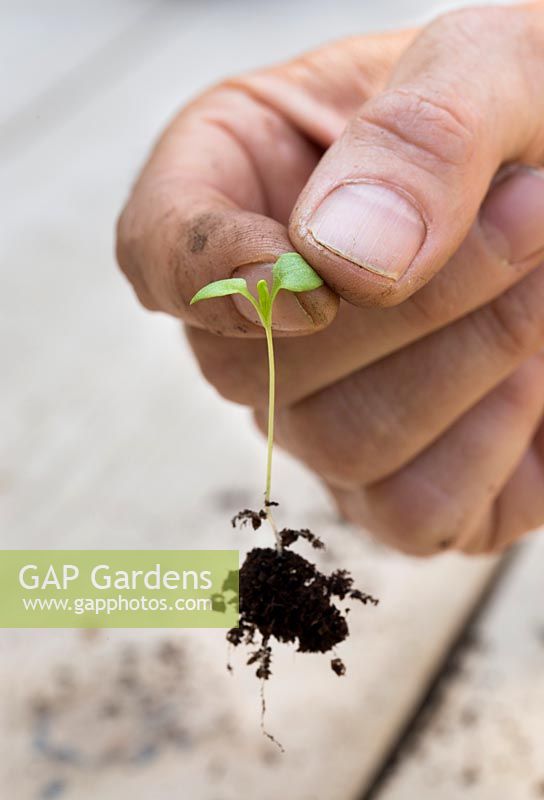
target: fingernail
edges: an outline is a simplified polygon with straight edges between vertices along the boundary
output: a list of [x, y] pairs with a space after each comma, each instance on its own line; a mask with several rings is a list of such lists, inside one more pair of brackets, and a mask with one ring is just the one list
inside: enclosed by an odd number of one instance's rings
[[368, 183], [354, 183], [340, 186], [325, 198], [314, 214], [309, 226], [310, 232], [316, 241], [331, 251], [372, 272], [397, 280], [405, 273], [420, 249], [426, 234], [426, 226], [419, 212], [408, 200], [395, 190], [381, 185]]
[[480, 223], [484, 234], [495, 251], [503, 258], [511, 263], [524, 261], [544, 249], [544, 170], [526, 167], [520, 167], [509, 173], [503, 180], [494, 185], [483, 205], [480, 214]]
[[[272, 326], [275, 330], [288, 332], [307, 331], [315, 327], [314, 319], [299, 299], [299, 295], [291, 292], [281, 291], [274, 302]], [[253, 264], [240, 267], [234, 272], [233, 277], [245, 278], [250, 292], [255, 296], [257, 282], [262, 279], [267, 280], [270, 288], [272, 283], [272, 264]], [[232, 299], [239, 313], [254, 324], [261, 325], [257, 314], [251, 303], [240, 295], [233, 295]]]

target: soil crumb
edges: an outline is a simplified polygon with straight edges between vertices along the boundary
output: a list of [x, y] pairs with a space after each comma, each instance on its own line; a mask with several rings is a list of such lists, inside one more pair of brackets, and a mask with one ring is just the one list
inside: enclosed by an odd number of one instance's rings
[[346, 672], [346, 668], [344, 662], [340, 658], [336, 657], [337, 658], [332, 659], [330, 663], [332, 670], [339, 676], [343, 676]]
[[236, 514], [231, 520], [232, 527], [241, 526], [251, 523], [253, 530], [257, 530], [261, 527], [262, 523], [266, 518], [266, 513], [263, 509], [257, 512], [250, 509], [244, 509]]
[[304, 539], [310, 543], [315, 549], [324, 549], [324, 544], [321, 539], [320, 539], [308, 529], [295, 530], [291, 529], [283, 529], [280, 533], [281, 542], [283, 547], [288, 547], [300, 539]]

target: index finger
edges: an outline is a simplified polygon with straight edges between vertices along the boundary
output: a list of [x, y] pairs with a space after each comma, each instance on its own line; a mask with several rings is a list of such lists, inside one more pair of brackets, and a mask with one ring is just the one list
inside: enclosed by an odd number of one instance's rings
[[[255, 278], [265, 277], [280, 254], [293, 250], [285, 225], [295, 198], [318, 160], [317, 148], [298, 134], [279, 114], [257, 101], [239, 87], [224, 85], [209, 92], [182, 112], [162, 138], [137, 183], [118, 224], [118, 260], [145, 307], [166, 312], [218, 334], [233, 336], [262, 336], [261, 328], [229, 297], [189, 308], [190, 298], [206, 283], [228, 277], [239, 270], [251, 285]], [[339, 299], [325, 286], [293, 299], [279, 295], [276, 331], [287, 334], [304, 334], [325, 327], [335, 316]]]

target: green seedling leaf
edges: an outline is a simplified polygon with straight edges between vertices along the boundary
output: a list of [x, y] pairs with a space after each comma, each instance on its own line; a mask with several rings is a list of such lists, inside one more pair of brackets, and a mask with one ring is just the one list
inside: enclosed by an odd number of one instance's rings
[[297, 253], [293, 252], [284, 254], [275, 262], [273, 269], [273, 299], [281, 289], [295, 292], [299, 292], [310, 291], [323, 285], [323, 280], [303, 258]]
[[249, 299], [254, 301], [247, 287], [246, 280], [241, 278], [231, 278], [210, 283], [199, 290], [193, 297], [190, 302], [191, 305], [202, 300], [226, 296], [234, 294], [240, 294]]
[[257, 286], [256, 285], [259, 300], [259, 304], [263, 317], [268, 320], [271, 310], [271, 298], [267, 282], [266, 280], [262, 279], [258, 281]]

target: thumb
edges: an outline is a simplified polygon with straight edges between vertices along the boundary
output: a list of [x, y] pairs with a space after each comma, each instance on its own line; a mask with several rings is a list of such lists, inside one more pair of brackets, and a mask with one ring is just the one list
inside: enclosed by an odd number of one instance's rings
[[468, 233], [497, 170], [506, 160], [540, 164], [544, 158], [544, 94], [532, 77], [543, 73], [544, 47], [535, 48], [536, 38], [544, 45], [544, 5], [536, 4], [528, 6], [457, 11], [438, 19], [419, 36], [401, 58], [386, 90], [366, 102], [348, 125], [344, 133], [319, 163], [297, 202], [291, 218], [290, 236], [295, 246], [337, 292], [352, 303], [388, 306], [399, 303], [426, 283], [448, 261]]

